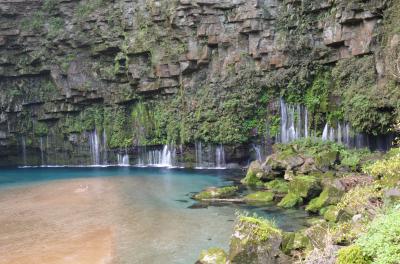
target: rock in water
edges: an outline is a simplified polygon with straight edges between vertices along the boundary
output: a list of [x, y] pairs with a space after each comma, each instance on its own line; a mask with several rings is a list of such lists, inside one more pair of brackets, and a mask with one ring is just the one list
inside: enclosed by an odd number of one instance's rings
[[228, 258], [231, 264], [244, 264], [248, 263], [257, 264], [282, 264], [290, 263], [289, 259], [280, 249], [282, 238], [282, 231], [278, 229], [270, 222], [268, 220], [254, 217], [244, 216], [239, 216], [230, 243], [230, 248]]

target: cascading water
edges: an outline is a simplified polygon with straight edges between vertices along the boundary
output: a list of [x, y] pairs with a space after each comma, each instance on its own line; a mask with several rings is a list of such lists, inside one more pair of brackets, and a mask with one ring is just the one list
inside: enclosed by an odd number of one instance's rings
[[195, 144], [195, 148], [196, 164], [196, 168], [202, 168], [203, 166], [202, 148], [202, 143], [196, 141]]
[[100, 163], [100, 151], [99, 138], [96, 129], [95, 130], [89, 133], [89, 142], [92, 159], [92, 164], [95, 165], [99, 165]]
[[261, 162], [262, 160], [261, 147], [257, 145], [252, 144], [254, 145], [252, 145], [254, 151], [256, 155], [257, 160]]
[[143, 166], [164, 167], [171, 167], [175, 165], [176, 149], [171, 145], [164, 145], [162, 149], [140, 150], [138, 154], [138, 161], [137, 166]]
[[224, 147], [221, 143], [216, 149], [216, 168], [224, 168], [226, 167], [225, 156], [225, 152]]
[[26, 140], [24, 135], [22, 138], [21, 136], [21, 150], [22, 154], [23, 164], [25, 166], [27, 165], [27, 161], [26, 146]]
[[40, 137], [40, 144], [41, 160], [41, 164], [42, 166], [45, 165], [44, 158], [44, 150], [43, 137]]
[[[382, 150], [384, 151], [390, 149], [391, 145], [391, 140], [393, 139], [393, 135], [388, 135], [374, 136], [361, 133], [354, 133], [351, 129], [351, 124], [344, 122], [338, 122], [335, 124], [330, 124], [326, 123], [322, 132], [322, 140], [327, 141], [337, 142], [353, 148], [369, 148], [373, 150]], [[287, 143], [300, 138], [306, 137], [313, 137], [313, 134], [309, 130], [309, 114], [307, 108], [298, 104], [296, 105], [287, 105], [283, 99], [280, 100], [281, 114], [281, 127], [279, 140], [283, 143]]]
[[117, 154], [117, 159], [119, 167], [120, 166], [128, 166], [130, 165], [129, 160], [129, 156], [126, 152], [124, 155], [120, 154]]
[[299, 104], [292, 106], [285, 103], [283, 99], [280, 100], [281, 114], [281, 122], [280, 141], [283, 143], [287, 143], [302, 137], [309, 137], [308, 114], [308, 110], [303, 106]]
[[108, 155], [107, 140], [107, 136], [106, 131], [107, 130], [103, 129], [102, 142], [103, 140], [102, 144], [103, 148], [102, 147], [103, 157], [103, 164], [108, 164]]
[[205, 147], [204, 148], [202, 142], [195, 142], [195, 150], [196, 164], [195, 168], [200, 169], [221, 169], [226, 168], [226, 164], [225, 151], [224, 147], [222, 144], [215, 146], [209, 144]]

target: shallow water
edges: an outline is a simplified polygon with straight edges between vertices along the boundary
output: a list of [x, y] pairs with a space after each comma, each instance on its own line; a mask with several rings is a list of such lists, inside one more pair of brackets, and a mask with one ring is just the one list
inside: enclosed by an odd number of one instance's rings
[[[232, 184], [231, 178], [239, 173], [235, 171], [209, 171], [174, 169], [117, 167], [107, 168], [44, 168], [4, 169], [0, 170], [0, 211], [4, 212], [0, 217], [0, 257], [0, 263], [24, 263], [24, 258], [43, 263], [170, 263], [182, 264], [194, 263], [201, 250], [211, 247], [221, 247], [227, 250], [236, 210], [255, 212], [259, 215], [272, 219], [282, 228], [289, 230], [301, 228], [305, 221], [306, 214], [301, 211], [283, 211], [272, 206], [257, 208], [234, 205], [196, 209], [187, 208], [195, 203], [190, 197], [191, 192], [197, 192], [208, 186], [220, 186]], [[76, 261], [86, 257], [87, 261]], [[82, 249], [81, 254], [77, 248]]]

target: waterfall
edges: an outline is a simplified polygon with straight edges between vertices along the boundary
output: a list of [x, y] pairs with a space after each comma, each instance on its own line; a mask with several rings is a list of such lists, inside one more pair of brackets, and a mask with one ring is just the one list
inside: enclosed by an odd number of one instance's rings
[[41, 164], [42, 166], [45, 165], [44, 160], [44, 148], [43, 141], [43, 137], [40, 137], [40, 144], [41, 160]]
[[257, 146], [253, 144], [252, 146], [255, 152], [257, 160], [261, 162], [262, 162], [261, 147], [259, 146]]
[[225, 168], [226, 166], [225, 157], [225, 153], [224, 148], [222, 144], [220, 144], [216, 149], [216, 168]]
[[100, 151], [99, 140], [98, 135], [96, 129], [94, 131], [90, 132], [89, 137], [89, 141], [90, 149], [92, 157], [92, 164], [95, 165], [99, 165], [100, 163]]
[[162, 149], [154, 149], [146, 151], [146, 150], [142, 151], [140, 150], [138, 154], [138, 161], [137, 166], [143, 166], [164, 167], [171, 167], [175, 164], [176, 150], [174, 146], [170, 145], [164, 145]]
[[103, 151], [103, 164], [107, 164], [108, 162], [108, 155], [107, 138], [106, 131], [107, 130], [103, 129], [102, 142], [103, 140], [102, 144], [103, 148], [102, 153]]
[[160, 165], [162, 166], [166, 166], [167, 167], [172, 166], [172, 154], [171, 150], [170, 150], [168, 145], [164, 145], [161, 157], [161, 161]]
[[291, 106], [286, 104], [283, 99], [280, 100], [281, 116], [281, 122], [280, 141], [283, 143], [287, 143], [302, 137], [309, 137], [308, 112], [307, 108], [299, 104]]
[[131, 165], [129, 163], [129, 156], [126, 152], [124, 155], [120, 154], [117, 154], [118, 165], [121, 166], [127, 166]]
[[328, 135], [329, 127], [327, 122], [323, 130], [322, 136], [322, 140], [326, 141], [327, 139], [328, 141]]
[[25, 166], [27, 165], [27, 161], [26, 146], [26, 140], [25, 136], [22, 136], [21, 139], [21, 144], [22, 150], [21, 148], [23, 163], [24, 167]]
[[202, 143], [196, 141], [195, 144], [195, 150], [196, 164], [196, 168], [202, 168], [203, 164], [202, 149]]

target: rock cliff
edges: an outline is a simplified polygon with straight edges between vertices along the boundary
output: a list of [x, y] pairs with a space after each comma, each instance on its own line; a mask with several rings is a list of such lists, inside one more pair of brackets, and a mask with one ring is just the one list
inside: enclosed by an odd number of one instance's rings
[[[399, 113], [398, 54], [400, 38], [396, 27], [399, 21], [399, 1], [352, 0], [109, 0], [2, 0], [0, 6], [0, 164], [41, 164], [44, 151], [49, 163], [86, 163], [92, 161], [90, 154], [100, 146], [104, 153], [114, 150], [123, 150], [136, 157], [143, 146], [152, 147], [165, 144], [183, 145], [176, 154], [192, 153], [182, 158], [182, 162], [194, 162], [194, 142], [228, 145], [229, 161], [236, 162], [244, 159], [248, 143], [272, 139], [280, 132], [279, 98], [307, 106], [312, 116], [307, 125], [317, 131], [322, 130], [325, 122], [348, 121], [358, 133], [385, 134]], [[114, 155], [101, 154], [112, 160], [117, 160]]]

